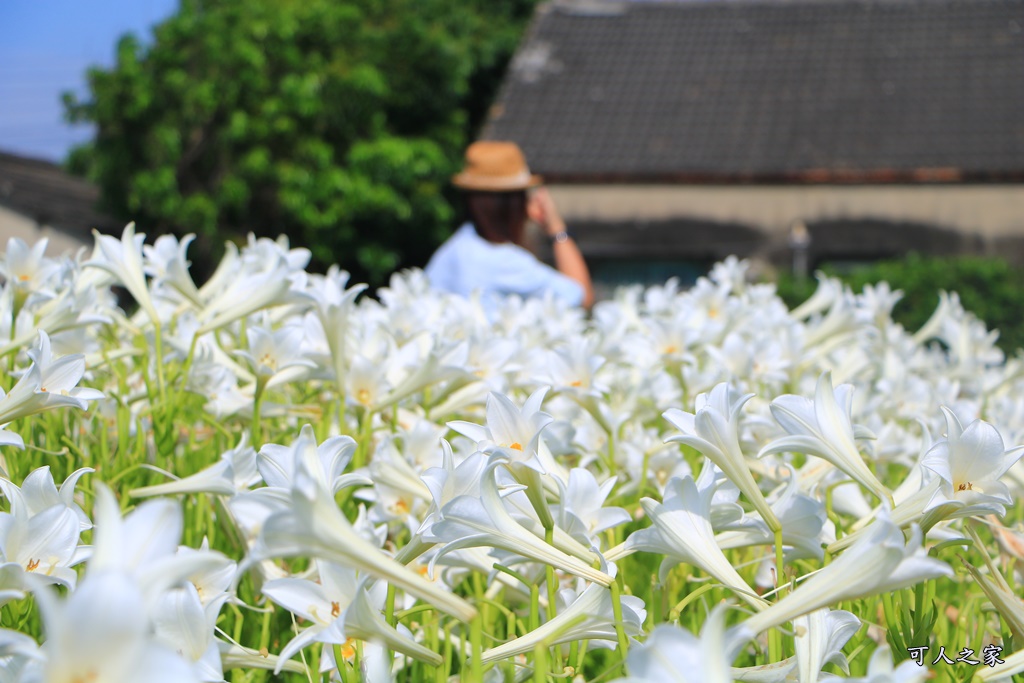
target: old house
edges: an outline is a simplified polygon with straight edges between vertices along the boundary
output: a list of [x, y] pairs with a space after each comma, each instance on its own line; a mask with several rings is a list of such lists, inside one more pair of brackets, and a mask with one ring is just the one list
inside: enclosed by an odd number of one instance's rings
[[745, 0], [663, 1], [564, 0], [542, 5], [515, 57], [483, 133], [484, 138], [514, 140], [523, 147], [533, 171], [545, 176], [597, 278], [607, 284], [697, 273], [710, 262], [733, 252], [783, 265], [791, 258], [793, 240], [807, 230], [810, 262], [870, 260], [916, 250], [931, 253], [969, 252], [999, 254], [1024, 263], [1024, 0]]
[[52, 256], [93, 246], [92, 228], [96, 228], [103, 232], [117, 232], [122, 226], [95, 208], [99, 195], [99, 189], [87, 181], [69, 174], [56, 164], [46, 161], [0, 152], [0, 249], [4, 249], [9, 238], [18, 237], [31, 244], [46, 236], [49, 240], [47, 253]]

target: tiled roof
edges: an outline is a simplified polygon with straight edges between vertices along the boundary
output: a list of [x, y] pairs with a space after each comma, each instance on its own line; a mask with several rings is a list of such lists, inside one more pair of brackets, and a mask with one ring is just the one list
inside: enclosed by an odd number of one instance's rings
[[602, 0], [570, 0], [540, 7], [526, 41], [521, 45], [484, 132], [486, 138], [515, 140], [523, 147], [533, 171], [555, 178], [664, 179], [938, 180], [1024, 178], [1024, 0], [697, 0], [686, 2], [609, 2]]
[[27, 216], [39, 223], [76, 235], [91, 241], [91, 229], [96, 228], [103, 232], [109, 232], [119, 228], [118, 223], [95, 209], [99, 196], [98, 188], [86, 180], [70, 175], [59, 166], [50, 162], [0, 152], [0, 205]]

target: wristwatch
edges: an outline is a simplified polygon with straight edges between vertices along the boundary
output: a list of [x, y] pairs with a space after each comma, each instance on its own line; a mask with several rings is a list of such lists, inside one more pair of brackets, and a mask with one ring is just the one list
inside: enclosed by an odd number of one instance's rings
[[574, 237], [568, 230], [563, 229], [556, 234], [548, 236], [552, 244], [561, 243], [565, 242]]

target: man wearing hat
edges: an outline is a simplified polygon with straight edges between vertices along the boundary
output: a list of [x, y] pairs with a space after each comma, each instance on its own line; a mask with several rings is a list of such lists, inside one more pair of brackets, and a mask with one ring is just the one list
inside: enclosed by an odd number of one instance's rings
[[[539, 187], [528, 198], [527, 190], [539, 186], [542, 179], [530, 173], [520, 148], [513, 142], [482, 141], [472, 144], [467, 150], [464, 170], [453, 177], [453, 184], [464, 191], [467, 220], [435, 253], [426, 267], [426, 274], [435, 288], [467, 296], [475, 290], [480, 290], [485, 308], [494, 309], [496, 296], [515, 294], [525, 297], [543, 296], [547, 291], [570, 305], [589, 307], [593, 304], [593, 291], [588, 268], [547, 190]], [[523, 246], [527, 217], [539, 224], [551, 240], [556, 270], [541, 262]]]

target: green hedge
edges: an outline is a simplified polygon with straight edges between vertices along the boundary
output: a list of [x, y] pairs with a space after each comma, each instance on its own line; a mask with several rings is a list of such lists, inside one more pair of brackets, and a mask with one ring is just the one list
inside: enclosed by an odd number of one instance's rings
[[[969, 256], [938, 258], [911, 253], [906, 258], [882, 261], [841, 272], [833, 266], [826, 265], [821, 269], [827, 274], [839, 277], [858, 292], [867, 284], [887, 281], [893, 288], [902, 290], [905, 294], [894, 310], [894, 318], [909, 330], [918, 330], [935, 310], [940, 290], [957, 292], [964, 307], [986, 322], [987, 328], [1000, 330], [999, 345], [1009, 356], [1024, 346], [1024, 270], [1014, 267], [1000, 259]], [[791, 307], [804, 301], [815, 290], [816, 282], [813, 278], [800, 281], [787, 273], [779, 276], [778, 293]]]

